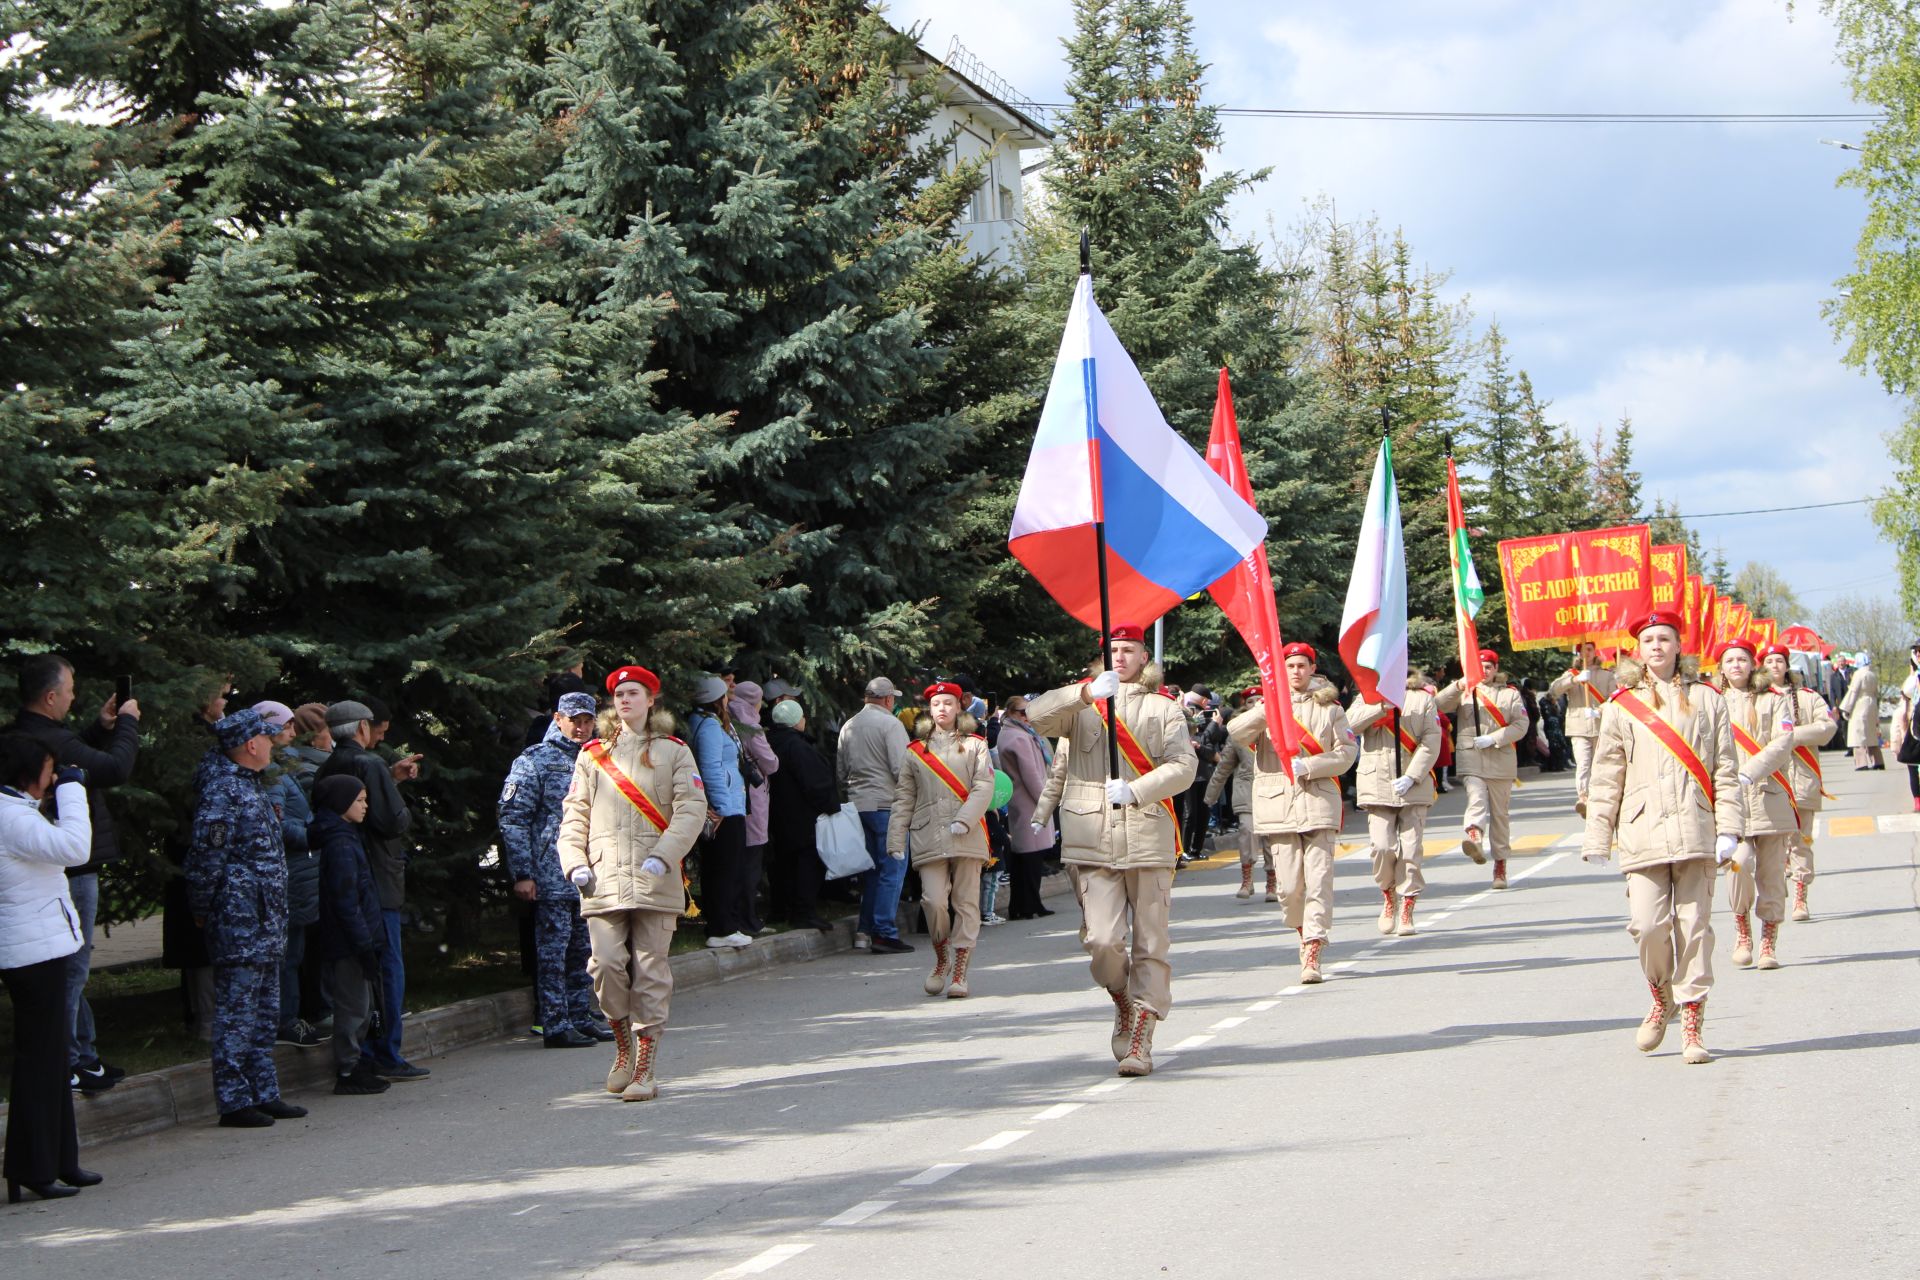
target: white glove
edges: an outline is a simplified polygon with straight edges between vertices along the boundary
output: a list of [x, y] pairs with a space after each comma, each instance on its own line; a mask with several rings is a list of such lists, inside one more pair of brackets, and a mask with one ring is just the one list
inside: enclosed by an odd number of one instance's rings
[[1591, 683], [1591, 677], [1589, 672], [1582, 670], [1574, 675], [1575, 682], [1586, 684]]
[[665, 875], [668, 870], [667, 864], [661, 859], [657, 857], [649, 857], [642, 863], [641, 870], [645, 873], [655, 875]]
[[1739, 844], [1738, 838], [1732, 835], [1721, 834], [1716, 838], [1715, 855], [1716, 863], [1723, 865], [1732, 860]]
[[1610, 861], [1611, 854], [1607, 852], [1599, 852], [1595, 853], [1583, 853], [1583, 860], [1593, 865], [1604, 865]]
[[594, 874], [590, 867], [583, 865], [573, 869], [569, 876], [570, 881], [578, 888], [583, 890], [589, 888], [594, 880]]
[[1036, 836], [1041, 835], [1044, 829], [1043, 824], [1037, 821], [1029, 823], [1031, 833]]
[[1738, 784], [1743, 790], [1751, 787], [1753, 783], [1750, 777], [1744, 773], [1738, 774]]
[[950, 824], [948, 829], [950, 834], [956, 836], [963, 835], [970, 829], [966, 823], [959, 821], [955, 821]]
[[1406, 775], [1393, 780], [1392, 787], [1394, 794], [1399, 797], [1403, 797], [1411, 791], [1415, 784], [1414, 779]]
[[1130, 784], [1123, 780], [1113, 779], [1107, 782], [1106, 789], [1109, 805], [1124, 806], [1132, 804], [1135, 798]]
[[902, 852], [892, 853], [888, 856], [894, 860], [905, 860], [906, 856], [905, 852], [903, 850]]
[[1474, 749], [1485, 750], [1493, 748], [1496, 744], [1496, 738], [1492, 735], [1479, 735], [1474, 738], [1471, 744]]
[[1087, 695], [1090, 700], [1097, 701], [1112, 697], [1117, 694], [1120, 682], [1117, 672], [1106, 670], [1094, 677], [1087, 686]]

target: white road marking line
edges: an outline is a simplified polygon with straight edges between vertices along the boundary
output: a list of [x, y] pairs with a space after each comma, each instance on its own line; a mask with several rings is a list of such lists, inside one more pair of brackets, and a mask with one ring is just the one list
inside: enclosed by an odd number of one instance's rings
[[1248, 1006], [1248, 1012], [1254, 1014], [1267, 1012], [1278, 1006], [1278, 1001], [1269, 999], [1260, 1001]]
[[796, 1256], [812, 1247], [811, 1242], [796, 1242], [773, 1247], [745, 1262], [713, 1274], [707, 1280], [733, 1280], [740, 1276], [763, 1273]]
[[1006, 1130], [965, 1149], [971, 1151], [988, 1151], [999, 1150], [1014, 1144], [1030, 1134], [1031, 1130]]
[[864, 1222], [894, 1205], [897, 1201], [885, 1200], [872, 1200], [859, 1203], [840, 1214], [821, 1223], [821, 1227], [851, 1227]]
[[1289, 996], [1299, 994], [1307, 990], [1307, 987], [1303, 985], [1295, 985], [1283, 989], [1278, 994], [1281, 996]]
[[1197, 1048], [1210, 1042], [1216, 1037], [1206, 1034], [1195, 1034], [1187, 1037], [1162, 1052], [1177, 1052], [1192, 1048]]
[[1357, 961], [1349, 959], [1327, 966], [1327, 972], [1335, 973], [1344, 971], [1355, 967]]
[[521, 1210], [513, 1212], [511, 1216], [523, 1216], [536, 1210], [543, 1206], [539, 1204], [535, 1204]]
[[1540, 871], [1567, 856], [1564, 850], [1540, 861], [1511, 877], [1510, 881], [1515, 882], [1522, 880]]
[[1223, 1018], [1208, 1028], [1209, 1031], [1220, 1031], [1232, 1029], [1242, 1025], [1250, 1019], [1244, 1016], [1235, 1016], [1233, 1017]]
[[1106, 1081], [1088, 1088], [1083, 1091], [1088, 1094], [1098, 1095], [1115, 1091], [1123, 1087], [1130, 1082], [1130, 1078], [1119, 1078]]
[[783, 1114], [796, 1108], [798, 1104], [793, 1104], [786, 1107], [780, 1108], [778, 1113]]
[[917, 1174], [901, 1181], [898, 1185], [915, 1187], [932, 1185], [965, 1168], [970, 1166], [966, 1163], [938, 1163]]
[[1062, 1118], [1083, 1107], [1084, 1103], [1059, 1103], [1045, 1109], [1031, 1117], [1032, 1122], [1048, 1121]]

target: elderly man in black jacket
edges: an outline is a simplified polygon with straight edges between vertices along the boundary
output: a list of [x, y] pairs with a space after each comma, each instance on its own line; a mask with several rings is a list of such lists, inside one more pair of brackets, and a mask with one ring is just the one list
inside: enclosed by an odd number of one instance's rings
[[64, 723], [74, 700], [74, 668], [57, 654], [30, 658], [18, 672], [20, 710], [10, 727], [26, 733], [48, 747], [59, 767], [76, 766], [86, 771], [85, 783], [92, 830], [92, 852], [85, 865], [67, 870], [70, 893], [79, 918], [82, 946], [66, 960], [66, 1012], [71, 1031], [69, 1058], [75, 1085], [91, 1093], [112, 1087], [126, 1072], [99, 1060], [94, 1043], [95, 1025], [84, 991], [88, 979], [99, 892], [98, 871], [123, 857], [104, 794], [129, 780], [138, 755], [140, 709], [136, 700], [120, 703], [110, 696], [84, 731], [77, 734]]
[[386, 1080], [415, 1080], [431, 1074], [427, 1069], [407, 1062], [401, 1053], [405, 974], [401, 946], [401, 912], [405, 899], [405, 868], [410, 856], [406, 838], [413, 817], [397, 785], [418, 776], [417, 756], [389, 764], [371, 750], [375, 735], [373, 710], [360, 701], [343, 701], [328, 706], [327, 719], [335, 747], [319, 771], [316, 781], [343, 775], [357, 777], [367, 792], [367, 812], [361, 828], [382, 914], [385, 938], [380, 960], [382, 1022], [379, 1034], [369, 1037], [363, 1049], [372, 1072]]
[[825, 871], [816, 847], [816, 818], [840, 811], [833, 770], [807, 734], [804, 713], [798, 700], [785, 700], [773, 707], [766, 740], [781, 763], [769, 779], [769, 840], [774, 913], [781, 914], [795, 927], [828, 930], [832, 926], [819, 915], [818, 901]]

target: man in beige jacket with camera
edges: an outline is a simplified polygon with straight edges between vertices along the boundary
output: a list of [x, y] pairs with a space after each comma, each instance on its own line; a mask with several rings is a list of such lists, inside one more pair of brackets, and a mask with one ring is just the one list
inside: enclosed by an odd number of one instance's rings
[[[1078, 868], [1093, 981], [1107, 991], [1117, 1011], [1111, 1045], [1122, 1075], [1141, 1076], [1152, 1071], [1151, 1048], [1154, 1025], [1169, 1013], [1171, 1002], [1168, 926], [1174, 868], [1181, 851], [1179, 825], [1171, 800], [1191, 787], [1198, 763], [1179, 704], [1159, 693], [1160, 670], [1149, 658], [1143, 626], [1115, 625], [1108, 644], [1112, 667], [1089, 680], [1044, 693], [1029, 704], [1029, 723], [1038, 734], [1067, 739], [1067, 766], [1058, 807], [1064, 862]], [[1119, 777], [1111, 776], [1106, 701], [1113, 698], [1118, 719]]]

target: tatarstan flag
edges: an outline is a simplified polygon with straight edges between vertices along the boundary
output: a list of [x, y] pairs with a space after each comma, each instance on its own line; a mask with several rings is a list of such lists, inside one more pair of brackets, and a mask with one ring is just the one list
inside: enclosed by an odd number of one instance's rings
[[1457, 474], [1453, 457], [1449, 454], [1447, 461], [1447, 507], [1448, 541], [1451, 564], [1457, 638], [1463, 675], [1468, 688], [1476, 686], [1484, 680], [1484, 670], [1479, 657], [1480, 649], [1474, 619], [1484, 603], [1485, 596], [1471, 558]]

